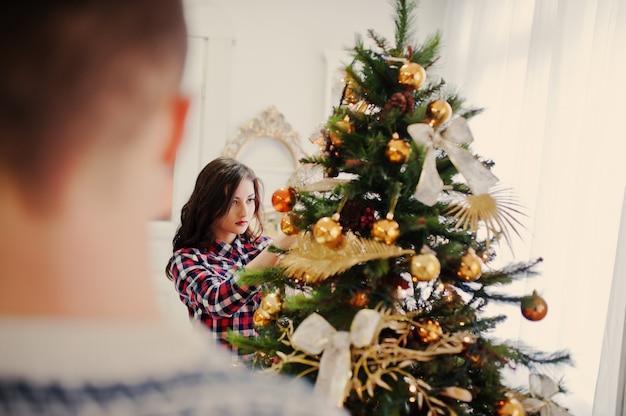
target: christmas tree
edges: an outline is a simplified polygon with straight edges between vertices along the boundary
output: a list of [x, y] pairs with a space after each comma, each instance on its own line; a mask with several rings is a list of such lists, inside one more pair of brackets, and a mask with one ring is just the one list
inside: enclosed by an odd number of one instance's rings
[[[370, 48], [360, 38], [354, 47], [352, 63], [345, 68], [345, 88], [340, 102], [315, 140], [321, 146], [320, 153], [305, 159], [287, 187], [274, 191], [271, 204], [284, 215], [280, 227], [287, 235], [298, 235], [298, 244], [281, 255], [279, 266], [241, 275], [246, 283], [262, 287], [264, 299], [255, 316], [258, 338], [230, 337], [241, 352], [252, 354], [250, 366], [310, 379], [322, 398], [357, 415], [478, 415], [569, 414], [551, 398], [563, 388], [540, 372], [545, 366], [569, 363], [569, 356], [565, 352], [543, 353], [516, 342], [497, 342], [488, 335], [506, 316], [486, 316], [484, 309], [491, 301], [515, 304], [529, 320], [540, 320], [548, 310], [545, 301], [537, 294], [513, 296], [497, 292], [498, 287], [537, 274], [535, 267], [542, 259], [512, 264], [500, 269], [493, 267], [497, 248], [510, 244], [520, 224], [521, 209], [507, 189], [501, 188], [491, 170], [493, 163], [471, 152], [472, 135], [467, 120], [481, 112], [464, 104], [464, 100], [433, 74], [440, 40], [438, 34], [417, 45], [412, 38], [416, 4], [405, 0], [395, 1], [395, 46], [374, 31], [369, 31]], [[525, 367], [531, 371], [529, 387], [506, 387], [502, 373], [505, 367]]]

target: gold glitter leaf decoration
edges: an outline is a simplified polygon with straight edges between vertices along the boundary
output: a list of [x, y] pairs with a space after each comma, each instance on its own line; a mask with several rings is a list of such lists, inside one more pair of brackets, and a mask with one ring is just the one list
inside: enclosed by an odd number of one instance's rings
[[330, 248], [324, 245], [317, 243], [310, 232], [304, 232], [299, 235], [297, 245], [287, 252], [279, 264], [288, 276], [303, 280], [307, 283], [314, 284], [347, 270], [358, 264], [370, 261], [395, 257], [416, 253], [412, 250], [393, 245], [389, 245], [370, 239], [357, 237], [352, 233], [345, 234], [345, 244], [338, 248]]
[[319, 181], [304, 185], [298, 188], [297, 187], [298, 191], [305, 192], [327, 192], [331, 191], [337, 187], [346, 184], [351, 181], [347, 179], [326, 178]]

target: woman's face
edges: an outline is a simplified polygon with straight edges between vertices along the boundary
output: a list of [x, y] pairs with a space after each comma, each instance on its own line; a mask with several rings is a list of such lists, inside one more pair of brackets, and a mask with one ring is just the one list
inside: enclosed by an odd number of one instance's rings
[[230, 202], [230, 206], [228, 212], [216, 221], [215, 232], [217, 239], [228, 243], [232, 243], [237, 235], [243, 233], [248, 229], [249, 223], [252, 219], [255, 212], [255, 203], [256, 199], [253, 181], [244, 178], [239, 184], [234, 193], [233, 198]]

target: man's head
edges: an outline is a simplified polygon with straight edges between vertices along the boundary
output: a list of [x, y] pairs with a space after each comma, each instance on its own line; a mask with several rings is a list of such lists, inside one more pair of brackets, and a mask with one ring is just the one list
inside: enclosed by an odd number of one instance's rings
[[[186, 32], [180, 0], [44, 0], [31, 2], [16, 1], [4, 6], [0, 18], [0, 185], [7, 180], [17, 188], [26, 207], [34, 211], [49, 210], [59, 203], [58, 196], [71, 174], [85, 161], [85, 155], [98, 155], [96, 163], [112, 163], [146, 133], [149, 121], [157, 112], [170, 113], [177, 111], [167, 106], [174, 106], [186, 51]], [[171, 158], [176, 145], [168, 146], [169, 132], [159, 132], [166, 137], [161, 146], [164, 158]], [[105, 187], [118, 180], [112, 165], [109, 178], [101, 182]], [[162, 128], [175, 130], [181, 127], [165, 123]]]
[[4, 266], [0, 279], [0, 315], [93, 317], [121, 319], [153, 319], [158, 314], [152, 296], [137, 296], [149, 286], [148, 260], [145, 239], [145, 222], [154, 212], [165, 179], [173, 162], [188, 102], [179, 96], [179, 84], [186, 52], [186, 33], [181, 0], [34, 0], [6, 2], [0, 13], [0, 261]]

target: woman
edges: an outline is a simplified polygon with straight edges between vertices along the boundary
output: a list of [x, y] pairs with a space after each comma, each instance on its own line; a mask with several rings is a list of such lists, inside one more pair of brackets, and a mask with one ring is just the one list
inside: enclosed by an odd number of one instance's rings
[[[260, 181], [249, 167], [231, 158], [221, 157], [212, 161], [200, 172], [190, 199], [182, 208], [181, 222], [173, 241], [173, 254], [166, 269], [168, 277], [174, 281], [181, 300], [187, 306], [190, 318], [203, 323], [213, 332], [215, 338], [232, 349], [225, 338], [230, 330], [245, 336], [254, 336], [253, 315], [260, 302], [259, 288], [239, 284], [239, 273], [244, 269], [261, 269], [278, 264], [278, 256], [266, 250], [272, 241], [268, 236], [262, 236]], [[287, 248], [295, 241], [294, 237], [283, 236], [272, 243], [278, 247]]]

